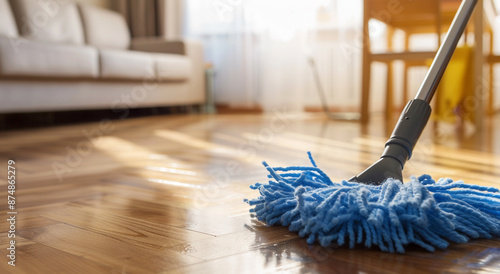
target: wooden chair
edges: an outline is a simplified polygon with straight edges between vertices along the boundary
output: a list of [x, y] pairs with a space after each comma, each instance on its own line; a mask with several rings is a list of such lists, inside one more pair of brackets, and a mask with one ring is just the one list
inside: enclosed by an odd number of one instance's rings
[[[391, 116], [393, 107], [393, 73], [392, 62], [398, 60], [404, 61], [405, 65], [404, 72], [402, 101], [404, 106], [408, 100], [407, 87], [408, 69], [413, 66], [425, 66], [427, 60], [432, 59], [435, 55], [437, 49], [432, 51], [410, 51], [409, 46], [410, 37], [415, 34], [432, 33], [436, 34], [440, 45], [442, 34], [446, 32], [461, 2], [460, 0], [421, 0], [417, 1], [411, 0], [364, 0], [363, 33], [362, 93], [361, 100], [361, 122], [367, 122], [369, 115], [369, 107], [371, 67], [372, 62], [381, 62], [387, 64], [387, 87], [385, 105], [385, 115], [387, 119]], [[373, 53], [370, 48], [369, 23], [370, 19], [375, 19], [383, 23], [387, 26], [387, 52], [377, 53]], [[401, 52], [394, 52], [392, 43], [394, 30], [401, 30], [405, 33], [404, 50]], [[500, 61], [500, 57], [494, 60]]]
[[497, 111], [494, 106], [494, 66], [496, 63], [500, 63], [500, 55], [496, 55], [494, 51], [494, 41], [493, 30], [494, 22], [498, 14], [498, 6], [497, 8], [492, 0], [484, 0], [484, 17], [489, 27], [487, 27], [487, 31], [489, 35], [489, 49], [490, 51], [486, 59], [488, 64], [489, 72], [488, 100], [487, 105], [487, 110], [488, 114], [492, 115]]

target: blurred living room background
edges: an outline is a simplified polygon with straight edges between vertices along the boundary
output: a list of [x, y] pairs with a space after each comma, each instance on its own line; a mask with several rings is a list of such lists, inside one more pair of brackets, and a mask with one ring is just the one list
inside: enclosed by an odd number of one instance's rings
[[[484, 198], [481, 202], [470, 202], [489, 212], [495, 211], [495, 188], [500, 188], [500, 85], [500, 32], [499, 0], [479, 0], [432, 102], [433, 115], [413, 151], [407, 145], [411, 139], [391, 138], [389, 142], [405, 146], [397, 157], [384, 147], [405, 104], [415, 96], [462, 0], [0, 0], [0, 160], [4, 169], [0, 182], [4, 202], [3, 240], [0, 244], [10, 262], [0, 264], [0, 273], [467, 273], [500, 273], [499, 239], [467, 239], [493, 236], [494, 221], [470, 209], [473, 220], [485, 220], [485, 224], [471, 230], [470, 222], [457, 213], [457, 228], [427, 233], [424, 225], [437, 225], [436, 200], [451, 224], [458, 203], [449, 202], [454, 186], [462, 187], [456, 193]], [[392, 179], [377, 195], [375, 186], [365, 188], [346, 181], [328, 199], [323, 197], [334, 183], [348, 180], [377, 161], [385, 150], [398, 169], [411, 157], [402, 174], [407, 183], [411, 175], [429, 174], [433, 178], [452, 178], [457, 184], [442, 180], [433, 186], [428, 179], [400, 186]], [[295, 234], [294, 229], [271, 224], [290, 222], [295, 228], [312, 198], [341, 212], [339, 216], [328, 215], [332, 223], [341, 222], [345, 225], [322, 231], [320, 226], [307, 227]], [[276, 211], [259, 220], [253, 216], [265, 209], [256, 199], [270, 190], [260, 186], [274, 177], [283, 188], [271, 194], [281, 198], [271, 203]], [[392, 213], [418, 211], [398, 205], [404, 190], [413, 195], [422, 215], [394, 218]], [[385, 215], [377, 206], [365, 212], [381, 196], [390, 208]], [[382, 168], [375, 178], [399, 175]], [[359, 204], [360, 211], [348, 209], [343, 202]], [[448, 243], [442, 235], [448, 232], [457, 243]], [[320, 232], [301, 239], [309, 229]], [[390, 226], [393, 238], [383, 234]], [[441, 189], [432, 200], [432, 189]], [[15, 269], [9, 264], [17, 257]], [[408, 123], [398, 129], [406, 132]]]
[[[119, 118], [137, 108], [146, 113], [181, 112], [241, 112], [270, 112], [277, 108], [290, 112], [320, 112], [325, 104], [330, 111], [344, 113], [388, 113], [400, 111], [407, 99], [415, 94], [460, 2], [452, 0], [426, 1], [419, 4], [422, 8], [417, 10], [410, 7], [410, 1], [326, 0], [299, 1], [273, 0], [213, 0], [209, 1], [187, 0], [81, 0], [75, 1], [39, 0], [0, 1], [0, 110], [3, 125], [21, 119], [43, 124], [45, 120], [53, 120], [56, 112], [80, 111], [63, 117], [89, 117], [98, 110], [112, 110]], [[480, 82], [488, 95], [484, 113], [494, 113], [500, 102], [497, 90], [495, 64], [499, 59], [494, 55], [498, 50], [498, 20], [495, 1], [485, 0], [482, 18], [484, 68]], [[474, 46], [474, 27], [470, 27], [460, 45]], [[371, 12], [366, 13], [367, 2], [372, 4]], [[473, 61], [467, 59], [463, 63], [470, 67]], [[472, 74], [466, 72], [464, 77], [473, 80]], [[369, 94], [369, 100], [363, 97], [364, 93]]]

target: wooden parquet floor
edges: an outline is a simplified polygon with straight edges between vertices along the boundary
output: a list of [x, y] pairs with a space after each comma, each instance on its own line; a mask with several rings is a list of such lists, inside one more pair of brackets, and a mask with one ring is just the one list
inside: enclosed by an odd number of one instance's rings
[[[500, 273], [500, 240], [478, 240], [430, 253], [417, 247], [410, 247], [405, 255], [384, 253], [376, 249], [323, 248], [318, 245], [307, 245], [304, 239], [282, 227], [269, 227], [251, 218], [243, 199], [256, 197], [257, 193], [248, 187], [253, 183], [266, 180], [266, 171], [260, 163], [264, 159], [271, 164], [284, 166], [307, 164], [306, 150], [312, 152], [318, 164], [336, 181], [350, 178], [378, 159], [392, 126], [376, 119], [366, 128], [354, 123], [327, 121], [319, 115], [288, 115], [276, 113], [268, 115], [190, 115], [150, 117], [27, 130], [0, 132], [0, 163], [2, 167], [0, 199], [3, 219], [0, 223], [1, 254], [7, 254], [10, 245], [7, 200], [7, 178], [8, 160], [15, 160], [16, 178], [16, 227], [15, 266], [8, 265], [9, 258], [3, 255], [0, 264], [0, 273], [310, 273]], [[435, 177], [449, 177], [470, 183], [500, 187], [500, 119], [492, 119], [480, 134], [462, 135], [430, 126], [426, 129], [405, 172], [405, 176], [427, 173]]]

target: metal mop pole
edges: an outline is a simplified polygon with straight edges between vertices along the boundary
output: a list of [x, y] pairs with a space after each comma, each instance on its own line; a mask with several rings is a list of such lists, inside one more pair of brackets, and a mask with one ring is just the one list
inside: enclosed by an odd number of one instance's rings
[[433, 96], [452, 56], [462, 33], [464, 32], [466, 26], [477, 3], [477, 0], [464, 0], [461, 4], [441, 46], [440, 47], [428, 72], [415, 98], [416, 99], [424, 100], [429, 103]]

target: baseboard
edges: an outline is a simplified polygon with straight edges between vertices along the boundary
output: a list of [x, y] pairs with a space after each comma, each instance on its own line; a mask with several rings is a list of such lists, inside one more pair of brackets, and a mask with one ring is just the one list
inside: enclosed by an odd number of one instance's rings
[[[359, 107], [353, 106], [349, 106], [351, 107], [329, 107], [328, 110], [333, 113], [338, 112], [338, 113], [347, 112], [358, 112], [360, 111]], [[305, 106], [304, 110], [306, 111], [304, 112], [322, 112], [324, 111], [322, 107], [318, 106]]]
[[251, 107], [243, 106], [232, 106], [225, 104], [216, 104], [217, 113], [220, 114], [259, 114], [263, 113], [263, 109], [259, 106], [249, 106]]

